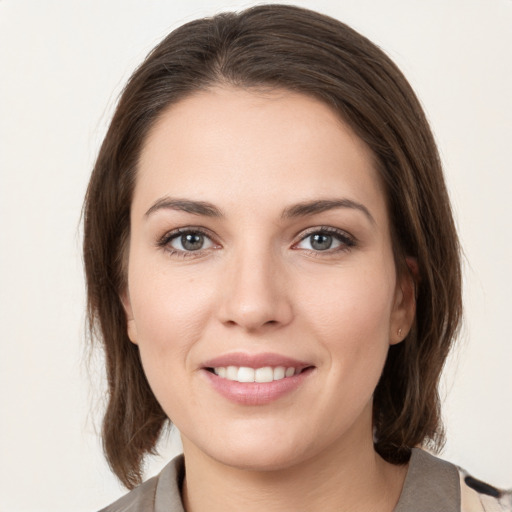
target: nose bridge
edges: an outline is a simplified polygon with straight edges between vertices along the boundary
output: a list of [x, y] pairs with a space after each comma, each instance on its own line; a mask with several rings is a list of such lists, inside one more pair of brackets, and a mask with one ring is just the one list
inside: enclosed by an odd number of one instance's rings
[[224, 278], [222, 302], [220, 308], [221, 319], [224, 323], [235, 324], [247, 330], [256, 330], [264, 326], [275, 325], [284, 325], [290, 321], [292, 312], [285, 281], [284, 267], [279, 255], [268, 245], [254, 241], [247, 241], [234, 250], [229, 260]]

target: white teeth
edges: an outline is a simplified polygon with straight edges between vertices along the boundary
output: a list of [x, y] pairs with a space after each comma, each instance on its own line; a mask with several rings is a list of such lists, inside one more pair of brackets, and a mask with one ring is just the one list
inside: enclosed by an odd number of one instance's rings
[[246, 383], [256, 382], [259, 383], [265, 383], [283, 379], [283, 378], [294, 376], [297, 370], [293, 367], [287, 367], [279, 366], [274, 368], [270, 367], [263, 367], [255, 369], [246, 367], [227, 366], [229, 367], [217, 367], [213, 368], [214, 373], [220, 377], [228, 380]]
[[264, 368], [259, 368], [255, 370], [255, 379], [254, 377], [255, 382], [263, 383], [266, 382], [271, 382], [274, 380], [273, 369], [270, 367], [262, 367]]
[[229, 380], [237, 380], [238, 378], [238, 368], [234, 366], [228, 366], [226, 370], [226, 376], [225, 378]]
[[292, 367], [290, 367], [286, 369], [285, 375], [286, 377], [290, 377], [294, 375], [295, 373], [295, 369]]
[[238, 370], [238, 376], [236, 380], [239, 382], [254, 382], [255, 378], [255, 370], [252, 368], [244, 367], [240, 367]]
[[275, 367], [273, 373], [273, 380], [279, 380], [284, 378], [285, 376], [286, 369], [283, 367]]

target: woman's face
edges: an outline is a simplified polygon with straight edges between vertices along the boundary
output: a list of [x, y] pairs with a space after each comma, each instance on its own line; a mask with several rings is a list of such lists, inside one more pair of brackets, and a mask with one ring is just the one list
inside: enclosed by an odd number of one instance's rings
[[242, 468], [265, 469], [284, 468], [324, 454], [351, 451], [372, 442], [372, 395], [380, 376], [390, 344], [399, 342], [407, 333], [414, 310], [410, 279], [396, 277], [386, 200], [369, 148], [324, 104], [307, 96], [284, 91], [257, 93], [239, 89], [217, 88], [191, 96], [168, 109], [152, 129], [142, 152], [132, 206], [127, 289], [123, 299], [127, 313], [129, 338], [139, 346], [144, 370], [157, 399], [182, 434], [185, 452], [197, 451], [222, 463]]

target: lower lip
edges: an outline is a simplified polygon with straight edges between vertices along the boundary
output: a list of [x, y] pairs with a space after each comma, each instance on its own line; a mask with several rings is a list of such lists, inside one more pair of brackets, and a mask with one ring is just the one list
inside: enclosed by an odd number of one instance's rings
[[298, 389], [311, 374], [315, 368], [311, 367], [304, 370], [299, 374], [274, 381], [265, 383], [243, 383], [222, 378], [207, 370], [203, 371], [213, 388], [224, 397], [233, 402], [243, 405], [264, 405], [272, 402]]

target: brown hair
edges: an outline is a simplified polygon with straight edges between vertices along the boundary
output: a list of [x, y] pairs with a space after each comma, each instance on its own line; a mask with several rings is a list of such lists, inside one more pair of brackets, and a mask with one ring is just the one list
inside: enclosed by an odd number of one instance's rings
[[92, 333], [100, 337], [105, 351], [108, 382], [108, 403], [103, 424], [103, 446], [110, 467], [129, 489], [141, 482], [141, 466], [145, 455], [152, 452], [167, 418], [152, 392], [142, 369], [137, 346], [130, 342], [120, 295], [126, 285], [126, 270], [123, 262], [130, 231], [130, 209], [138, 158], [146, 136], [166, 107], [194, 92], [220, 83], [238, 87], [261, 87], [282, 88], [314, 96], [331, 106], [373, 150], [387, 194], [398, 270], [404, 271], [404, 255], [418, 260], [416, 324], [404, 342], [392, 346], [374, 397], [375, 449], [389, 462], [406, 463], [412, 446], [429, 443], [435, 449], [443, 441], [438, 390], [440, 374], [458, 328], [461, 312], [461, 279], [459, 246], [437, 149], [427, 121], [413, 90], [394, 63], [375, 45], [349, 27], [329, 17], [301, 8], [283, 5], [263, 5], [238, 13], [226, 13], [188, 23], [169, 34], [148, 56], [127, 83], [99, 153], [88, 188], [84, 208], [84, 255], [88, 297], [88, 316]]

